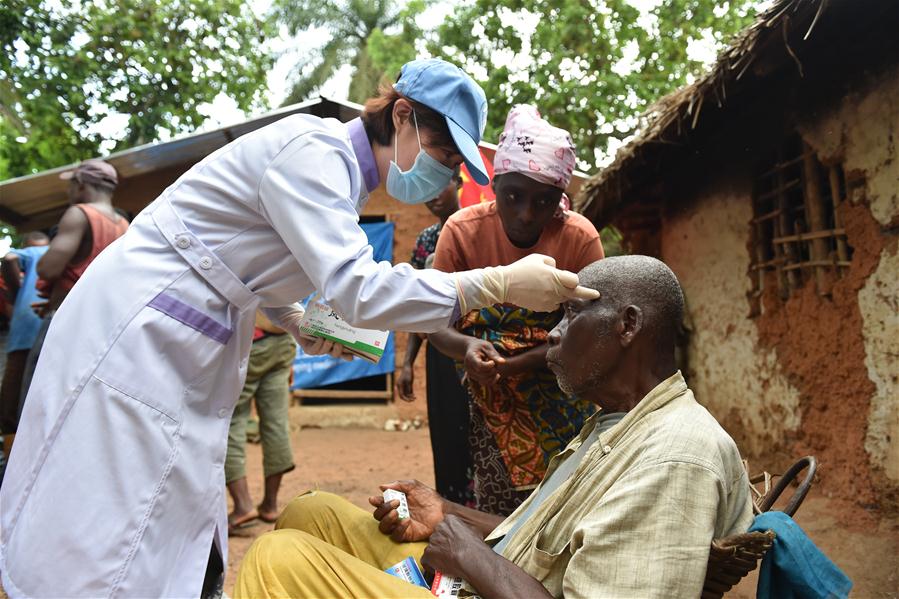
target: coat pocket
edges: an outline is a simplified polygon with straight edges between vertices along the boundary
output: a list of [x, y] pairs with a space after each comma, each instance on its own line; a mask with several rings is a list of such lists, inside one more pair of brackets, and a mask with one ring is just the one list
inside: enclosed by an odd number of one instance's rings
[[[49, 453], [21, 515], [8, 547], [10, 555], [28, 555], [27, 568], [30, 572], [64, 572], [56, 576], [16, 576], [21, 590], [32, 596], [108, 596], [126, 570], [176, 456], [180, 427], [179, 423], [163, 412], [91, 376], [77, 398]], [[53, 543], [45, 542], [40, 530], [53, 530]], [[47, 587], [62, 578], [69, 580], [67, 588]], [[88, 570], [78, 567], [78, 563], [91, 565]], [[77, 447], [78, 451], [64, 450]]]
[[182, 420], [186, 391], [192, 388], [202, 388], [204, 382], [217, 374], [224, 348], [222, 335], [208, 335], [199, 330], [204, 324], [197, 318], [203, 314], [192, 307], [194, 317], [189, 325], [185, 323], [191, 313], [183, 308], [180, 313], [183, 318], [179, 319], [148, 304], [141, 309], [125, 327], [94, 372], [94, 376], [109, 386], [178, 422]]

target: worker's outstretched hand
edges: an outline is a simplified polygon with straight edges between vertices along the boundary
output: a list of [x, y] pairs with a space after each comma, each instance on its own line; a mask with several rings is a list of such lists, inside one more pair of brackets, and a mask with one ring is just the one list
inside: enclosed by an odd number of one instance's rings
[[555, 258], [538, 254], [532, 254], [509, 265], [497, 267], [504, 275], [505, 296], [504, 301], [515, 305], [542, 312], [556, 310], [561, 303], [570, 299], [595, 299], [599, 297], [599, 292], [579, 285], [578, 277], [576, 273], [555, 268]]
[[379, 530], [397, 542], [411, 542], [427, 540], [444, 517], [444, 500], [436, 491], [416, 480], [393, 481], [379, 487], [381, 491], [392, 489], [405, 493], [410, 517], [400, 520], [397, 510], [400, 501], [385, 502], [381, 495], [369, 497], [369, 502], [375, 509], [374, 518], [379, 521]]
[[461, 313], [499, 303], [508, 303], [539, 312], [548, 312], [557, 309], [560, 304], [570, 299], [583, 299], [590, 300], [599, 298], [599, 292], [579, 285], [578, 274], [555, 268], [555, 260], [551, 257], [538, 254], [532, 254], [511, 264], [507, 265], [457, 273], [456, 277], [458, 298], [460, 302]]

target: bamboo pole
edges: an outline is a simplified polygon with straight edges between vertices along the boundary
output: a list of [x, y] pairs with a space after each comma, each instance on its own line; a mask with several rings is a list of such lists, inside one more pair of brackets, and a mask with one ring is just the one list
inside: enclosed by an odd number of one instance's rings
[[[771, 197], [775, 197], [790, 189], [798, 186], [801, 182], [799, 179], [793, 179], [782, 184], [778, 183], [778, 187], [769, 191], [759, 195], [758, 199], [762, 200]], [[778, 171], [778, 180], [782, 179], [782, 172]]]
[[[755, 270], [754, 287], [750, 296], [751, 300], [750, 305], [750, 316], [756, 316], [762, 314], [762, 306], [761, 297], [764, 287], [764, 268], [754, 268], [750, 264], [750, 270]], [[753, 229], [753, 247], [755, 255], [755, 265], [760, 265], [765, 263], [765, 257], [764, 248], [762, 244], [761, 227], [761, 223], [755, 222]]]
[[[839, 212], [839, 208], [843, 201], [839, 183], [840, 179], [838, 169], [835, 165], [829, 168], [829, 181], [833, 206], [834, 224], [837, 229], [842, 229], [842, 222]], [[848, 261], [848, 249], [845, 237], [845, 230], [842, 230], [842, 235], [835, 235], [838, 258], [842, 263]]]
[[[805, 209], [809, 231], [814, 232], [826, 229], [825, 214], [821, 189], [821, 183], [818, 170], [817, 160], [808, 144], [804, 143], [803, 165]], [[827, 244], [825, 238], [812, 239], [810, 246], [810, 252], [811, 262], [820, 263], [828, 259]], [[828, 269], [824, 266], [815, 266], [816, 289], [819, 295], [830, 295], [830, 285], [828, 279]]]
[[[784, 214], [783, 207], [783, 198], [786, 186], [784, 182], [783, 170], [779, 169], [776, 173], [775, 180], [775, 189], [768, 193], [773, 193], [777, 207], [773, 212], [777, 214], [777, 218], [772, 221], [772, 239], [781, 237], [785, 234], [782, 229], [783, 219], [779, 217]], [[774, 267], [778, 290], [779, 295], [781, 299], [787, 299], [791, 292], [787, 278], [787, 274], [782, 268], [785, 255], [784, 246], [772, 243], [772, 247], [774, 258], [776, 263]], [[780, 152], [778, 156], [778, 162], [782, 161], [782, 155]]]
[[848, 267], [850, 263], [848, 262], [835, 262], [831, 260], [813, 260], [784, 266], [784, 270], [791, 271], [803, 268], [814, 267], [832, 267], [835, 265], [843, 267]]
[[810, 233], [803, 233], [787, 236], [779, 237], [772, 239], [772, 244], [785, 244], [795, 242], [810, 241], [815, 239], [836, 237], [845, 235], [845, 229], [838, 228], [836, 229], [827, 229]]
[[[778, 169], [777, 174], [777, 185], [778, 189], [777, 200], [777, 207], [779, 213], [778, 220], [778, 228], [779, 234], [775, 238], [783, 237], [793, 232], [793, 228], [789, 217], [788, 204], [788, 199], [785, 193], [788, 189], [784, 182], [784, 174], [783, 169]], [[786, 293], [786, 298], [795, 290], [799, 288], [801, 284], [800, 273], [793, 271], [782, 271], [785, 273]], [[796, 248], [792, 243], [787, 243], [781, 248], [778, 244], [774, 244], [774, 248], [780, 248], [780, 253], [788, 263], [794, 263], [798, 261]], [[782, 153], [779, 157], [779, 162], [783, 161]]]
[[782, 170], [792, 165], [802, 162], [805, 158], [806, 153], [805, 153], [789, 160], [784, 161], [780, 161], [776, 164], [770, 169], [761, 174], [760, 177], [765, 177], [777, 174], [777, 172]]

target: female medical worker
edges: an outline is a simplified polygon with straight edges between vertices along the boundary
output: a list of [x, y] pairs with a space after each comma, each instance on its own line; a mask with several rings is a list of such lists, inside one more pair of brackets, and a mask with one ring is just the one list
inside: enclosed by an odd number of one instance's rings
[[[483, 91], [456, 66], [437, 60], [420, 60], [405, 65], [395, 86], [367, 104], [362, 118], [347, 123], [294, 114], [229, 144], [190, 169], [137, 217], [128, 232], [91, 265], [57, 313], [44, 345], [0, 495], [0, 566], [4, 588], [12, 597], [186, 597], [199, 595], [213, 539], [227, 562], [223, 467], [230, 416], [244, 379], [256, 307], [260, 307], [296, 336], [301, 309], [290, 305], [315, 290], [348, 321], [361, 327], [433, 332], [474, 308], [506, 301], [538, 310], [551, 309], [570, 296], [594, 297], [578, 285], [576, 275], [556, 270], [536, 255], [510, 266], [453, 274], [373, 262], [371, 248], [356, 221], [368, 194], [385, 179], [388, 194], [412, 204], [431, 199], [447, 184], [454, 167], [464, 160], [477, 180], [488, 182], [477, 147], [488, 110]], [[341, 350], [301, 341], [310, 352]]]

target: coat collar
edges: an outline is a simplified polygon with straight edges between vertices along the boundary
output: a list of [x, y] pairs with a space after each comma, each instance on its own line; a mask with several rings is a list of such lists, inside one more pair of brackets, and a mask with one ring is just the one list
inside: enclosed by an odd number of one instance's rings
[[357, 117], [346, 124], [353, 150], [360, 168], [362, 172], [367, 191], [370, 193], [379, 186], [380, 180], [375, 160], [368, 137], [365, 131], [361, 118]]

